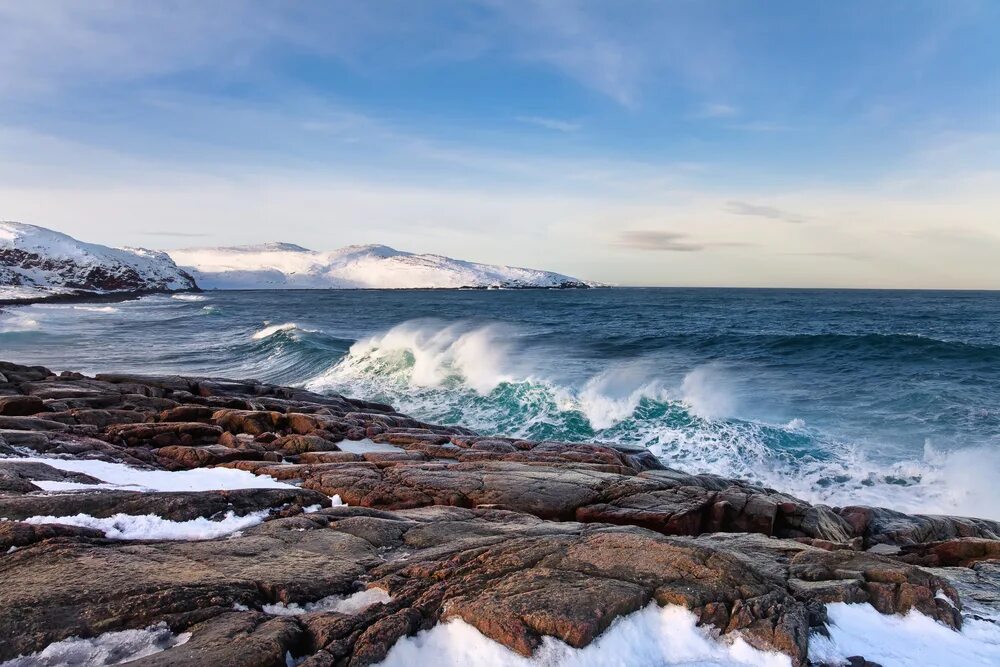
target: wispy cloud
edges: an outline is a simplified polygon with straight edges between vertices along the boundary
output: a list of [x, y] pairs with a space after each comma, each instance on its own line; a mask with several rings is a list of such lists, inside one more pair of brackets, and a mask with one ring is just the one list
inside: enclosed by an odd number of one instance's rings
[[795, 128], [790, 125], [781, 123], [765, 121], [749, 121], [742, 123], [735, 123], [728, 126], [731, 130], [760, 133], [777, 133], [793, 131]]
[[745, 216], [759, 217], [794, 224], [801, 224], [809, 221], [808, 217], [804, 216], [772, 206], [756, 204], [740, 201], [728, 201], [725, 207], [726, 211], [733, 214]]
[[687, 234], [666, 231], [652, 230], [631, 230], [621, 232], [618, 236], [619, 244], [628, 247], [641, 250], [681, 252], [694, 252], [704, 250], [705, 244], [691, 242]]
[[743, 242], [704, 242], [691, 239], [690, 235], [678, 232], [659, 230], [628, 230], [618, 233], [618, 245], [640, 250], [653, 251], [686, 252], [697, 252], [713, 248], [728, 247], [738, 247], [750, 245]]
[[567, 133], [574, 132], [581, 129], [582, 124], [578, 122], [554, 118], [539, 116], [517, 116], [516, 121], [523, 123], [538, 126], [547, 129]]
[[737, 107], [723, 103], [705, 103], [698, 111], [695, 115], [698, 118], [729, 118], [739, 115], [740, 111]]
[[847, 259], [860, 261], [870, 259], [871, 255], [861, 252], [839, 251], [815, 251], [813, 252], [801, 252], [785, 253], [786, 255], [801, 256]]
[[209, 237], [213, 234], [205, 233], [174, 231], [150, 231], [146, 232], [138, 232], [144, 236], [168, 237], [189, 238], [194, 238]]

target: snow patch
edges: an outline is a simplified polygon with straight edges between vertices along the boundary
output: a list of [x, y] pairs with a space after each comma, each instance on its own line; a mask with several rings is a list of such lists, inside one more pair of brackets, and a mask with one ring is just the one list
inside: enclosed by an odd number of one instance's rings
[[334, 612], [344, 614], [356, 614], [375, 604], [385, 604], [392, 600], [391, 596], [383, 590], [378, 588], [370, 588], [347, 596], [334, 595], [328, 596], [314, 602], [302, 604], [294, 603], [289, 604], [279, 603], [263, 605], [261, 611], [273, 615], [290, 616], [316, 612]]
[[966, 618], [962, 632], [957, 632], [913, 610], [905, 616], [881, 614], [869, 604], [834, 603], [827, 606], [829, 637], [814, 634], [809, 641], [809, 657], [813, 662], [837, 665], [847, 664], [846, 657], [863, 656], [868, 660], [889, 667], [923, 667], [927, 665], [952, 665], [992, 667], [1000, 663], [1000, 624]]
[[206, 540], [229, 535], [237, 531], [257, 525], [264, 521], [270, 513], [267, 509], [239, 516], [232, 511], [227, 512], [221, 520], [213, 520], [203, 517], [185, 521], [172, 521], [153, 514], [141, 515], [131, 515], [120, 513], [104, 518], [99, 518], [83, 513], [72, 516], [33, 516], [22, 520], [26, 523], [37, 524], [58, 524], [71, 525], [101, 530], [108, 539], [129, 540]]
[[101, 461], [36, 457], [0, 459], [15, 462], [32, 462], [43, 463], [61, 470], [85, 473], [104, 482], [100, 485], [65, 482], [50, 482], [38, 481], [32, 482], [43, 489], [52, 491], [109, 488], [144, 491], [202, 491], [259, 488], [298, 488], [270, 477], [228, 468], [205, 468], [177, 471], [149, 470], [130, 467], [124, 464]]
[[162, 623], [148, 628], [104, 633], [96, 637], [84, 639], [73, 637], [51, 644], [41, 651], [30, 655], [23, 655], [1, 663], [0, 667], [93, 667], [119, 664], [154, 654], [185, 643], [191, 638], [190, 632], [174, 635], [166, 625]]
[[424, 664], [440, 667], [464, 667], [471, 664], [480, 667], [601, 667], [605, 666], [656, 667], [679, 664], [713, 667], [753, 666], [762, 667], [791, 667], [791, 658], [780, 653], [759, 651], [737, 637], [732, 643], [714, 638], [708, 630], [696, 625], [697, 619], [691, 612], [679, 606], [659, 607], [652, 602], [647, 608], [617, 619], [596, 641], [580, 650], [551, 637], [546, 637], [532, 658], [526, 658], [487, 638], [472, 626], [460, 620], [444, 623], [397, 642], [379, 667], [405, 667]]

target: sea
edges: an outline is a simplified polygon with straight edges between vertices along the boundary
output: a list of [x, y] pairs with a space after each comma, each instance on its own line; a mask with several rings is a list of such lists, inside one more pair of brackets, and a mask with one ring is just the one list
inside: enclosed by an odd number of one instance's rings
[[9, 308], [0, 315], [0, 359], [84, 372], [171, 373], [257, 379], [386, 402], [421, 420], [467, 426], [484, 433], [563, 441], [626, 443], [647, 447], [672, 468], [748, 479], [810, 500], [834, 505], [871, 504], [912, 512], [961, 514], [1000, 519], [1000, 292], [735, 289], [610, 288], [574, 290], [381, 290], [224, 291], [154, 296], [116, 303], [58, 303]]

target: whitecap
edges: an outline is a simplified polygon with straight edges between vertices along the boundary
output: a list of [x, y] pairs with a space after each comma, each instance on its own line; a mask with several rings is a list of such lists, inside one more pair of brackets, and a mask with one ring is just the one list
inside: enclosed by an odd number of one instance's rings
[[684, 377], [681, 388], [682, 399], [695, 415], [707, 419], [715, 419], [732, 416], [736, 410], [735, 400], [729, 388], [731, 383], [726, 370], [721, 364], [714, 362], [697, 366]]
[[296, 323], [292, 322], [274, 325], [265, 322], [266, 326], [252, 335], [252, 340], [263, 340], [281, 332], [300, 331], [314, 333], [315, 330], [300, 328]]
[[512, 328], [497, 324], [474, 327], [467, 323], [447, 324], [431, 320], [414, 320], [397, 325], [384, 333], [356, 342], [336, 365], [321, 376], [307, 383], [308, 388], [320, 390], [361, 377], [380, 377], [393, 384], [418, 388], [439, 387], [449, 384], [464, 385], [481, 394], [488, 393], [501, 383], [514, 378], [508, 368], [509, 358], [506, 340], [512, 333]]
[[41, 326], [38, 320], [29, 316], [15, 312], [15, 313], [3, 316], [0, 320], [0, 333], [14, 333], [38, 330]]
[[111, 314], [121, 312], [118, 308], [111, 306], [88, 306], [79, 305], [71, 307], [74, 310], [107, 314]]

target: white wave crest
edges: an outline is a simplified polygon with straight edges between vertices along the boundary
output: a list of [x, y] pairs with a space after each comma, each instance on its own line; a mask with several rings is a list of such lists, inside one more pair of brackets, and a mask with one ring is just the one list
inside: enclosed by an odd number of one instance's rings
[[496, 324], [474, 327], [466, 323], [447, 324], [431, 320], [414, 320], [395, 326], [383, 334], [364, 339], [352, 345], [346, 356], [331, 370], [307, 384], [310, 388], [320, 389], [359, 377], [380, 376], [391, 382], [416, 387], [438, 387], [450, 382], [464, 384], [479, 393], [486, 394], [502, 382], [513, 380], [513, 375], [505, 368], [509, 365], [507, 338], [513, 331], [507, 326]]
[[631, 667], [662, 667], [666, 665], [687, 664], [703, 667], [734, 667], [739, 666], [790, 667], [791, 659], [781, 653], [760, 651], [738, 638], [731, 642], [714, 638], [706, 628], [698, 627], [694, 614], [680, 606], [659, 607], [652, 603], [646, 608], [615, 620], [605, 632], [588, 646], [578, 650], [552, 637], [545, 637], [541, 646], [532, 658], [526, 658], [487, 638], [472, 626], [460, 620], [443, 623], [397, 642], [379, 667], [407, 667], [411, 665], [435, 665], [439, 667], [464, 667], [471, 664], [480, 667], [596, 667], [608, 665], [627, 665]]
[[196, 302], [203, 301], [207, 300], [208, 297], [198, 294], [184, 293], [170, 295], [172, 299], [182, 301]]
[[736, 409], [735, 401], [729, 389], [730, 381], [724, 367], [717, 363], [708, 363], [696, 367], [684, 377], [681, 388], [682, 399], [694, 414], [705, 419], [716, 419], [733, 416]]
[[38, 330], [41, 326], [39, 321], [32, 317], [19, 313], [14, 313], [0, 317], [0, 333], [14, 333]]
[[579, 407], [594, 429], [606, 429], [632, 416], [642, 400], [648, 398], [659, 401], [669, 400], [668, 392], [661, 382], [653, 377], [650, 368], [643, 364], [636, 363], [615, 366], [599, 373], [588, 380], [579, 393], [578, 400]]
[[80, 311], [109, 314], [121, 312], [118, 308], [111, 306], [72, 306], [72, 309]]
[[265, 322], [266, 326], [252, 335], [252, 340], [263, 340], [281, 332], [299, 331], [308, 332], [314, 332], [314, 330], [301, 328], [296, 323], [292, 322], [274, 325]]

